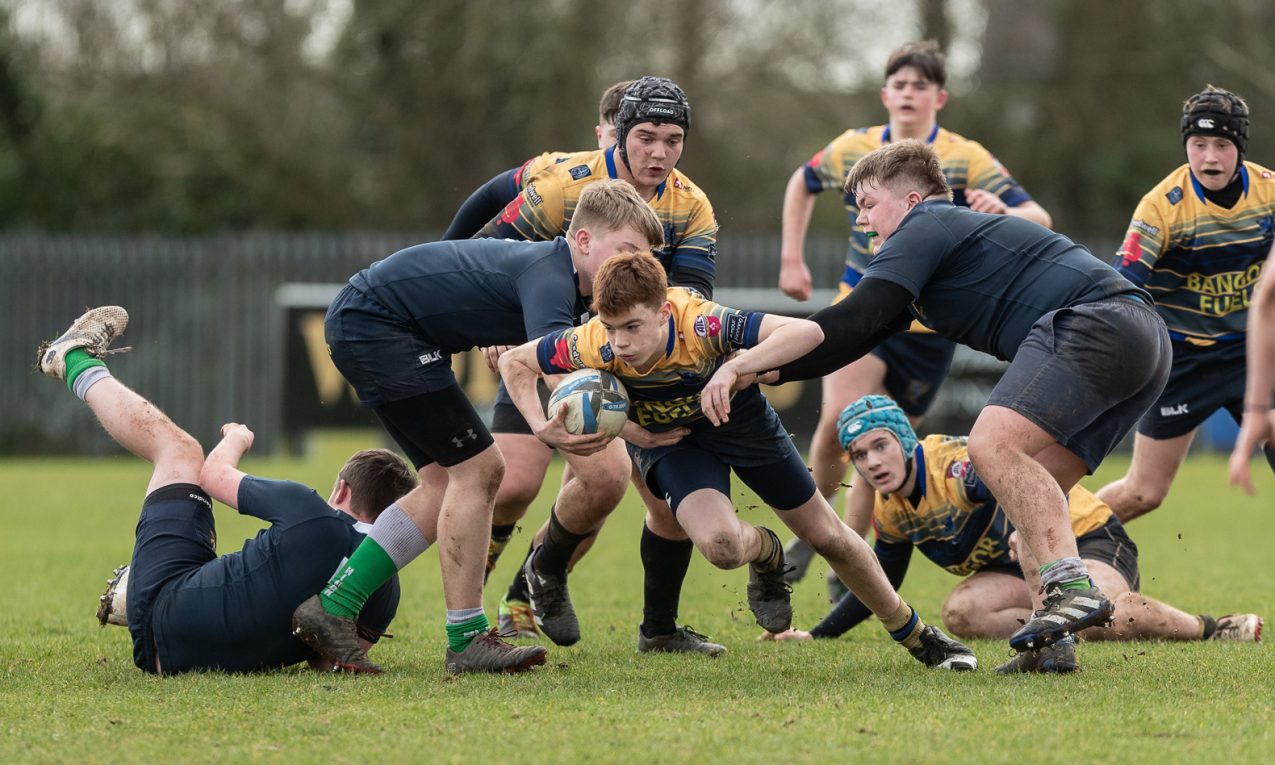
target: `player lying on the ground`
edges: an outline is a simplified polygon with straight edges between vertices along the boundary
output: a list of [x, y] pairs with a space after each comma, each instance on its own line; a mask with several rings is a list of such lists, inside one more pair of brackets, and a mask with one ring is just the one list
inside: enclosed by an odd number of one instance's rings
[[[1248, 105], [1237, 95], [1211, 85], [1182, 104], [1181, 133], [1187, 160], [1141, 199], [1113, 265], [1130, 281], [1147, 288], [1168, 328], [1173, 350], [1172, 368], [1163, 392], [1137, 425], [1131, 465], [1125, 476], [1101, 488], [1097, 494], [1125, 522], [1156, 509], [1165, 498], [1200, 425], [1221, 408], [1239, 423], [1249, 404], [1270, 410], [1271, 389], [1245, 397], [1245, 335], [1251, 295], [1275, 237], [1270, 221], [1275, 217], [1275, 173], [1245, 159], [1249, 121]], [[1264, 450], [1269, 464], [1275, 470], [1275, 447]]]
[[[1036, 568], [1025, 549], [1019, 566], [1013, 529], [991, 493], [970, 465], [965, 437], [932, 435], [919, 442], [902, 409], [888, 397], [874, 395], [861, 398], [840, 413], [838, 435], [859, 476], [851, 490], [850, 525], [865, 537], [870, 525], [876, 528], [875, 552], [893, 587], [901, 587], [914, 548], [953, 574], [968, 577], [947, 596], [942, 611], [945, 626], [955, 635], [966, 638], [1006, 638], [1030, 617], [1040, 583]], [[1068, 493], [1070, 519], [1078, 550], [1094, 579], [1116, 606], [1111, 627], [1092, 627], [1080, 633], [1085, 639], [1259, 640], [1263, 621], [1257, 615], [1195, 616], [1139, 593], [1138, 550], [1111, 509], [1078, 484]], [[852, 592], [809, 632], [793, 630], [773, 636], [779, 640], [839, 637], [872, 614]], [[1069, 637], [1046, 648], [1022, 653], [997, 669], [1003, 672], [1067, 672], [1076, 669], [1073, 638]]]
[[[544, 152], [527, 160], [523, 164], [494, 176], [471, 194], [457, 211], [443, 236], [442, 240], [454, 240], [471, 238], [523, 190], [531, 178], [553, 165], [569, 162], [572, 158], [592, 150], [581, 152]], [[625, 80], [612, 85], [603, 93], [599, 103], [598, 122], [594, 129], [598, 149], [607, 149], [616, 144], [615, 120], [622, 96], [632, 81]]]
[[[939, 113], [948, 101], [946, 57], [934, 41], [909, 42], [889, 54], [879, 97], [888, 114], [887, 124], [845, 131], [794, 172], [784, 193], [780, 288], [788, 296], [804, 301], [811, 295], [811, 275], [804, 259], [804, 242], [817, 194], [829, 190], [842, 191], [847, 173], [857, 160], [882, 145], [907, 139], [923, 140], [934, 149], [953, 193], [954, 203], [981, 212], [1017, 216], [1050, 227], [1051, 218], [983, 145], [939, 127]], [[908, 331], [896, 334], [853, 363], [823, 377], [819, 420], [811, 440], [809, 461], [817, 487], [832, 504], [846, 476], [846, 466], [837, 440], [836, 417], [847, 404], [868, 393], [887, 393], [899, 403], [916, 427], [932, 405], [951, 365], [956, 344], [915, 321]], [[869, 236], [855, 223], [859, 209], [853, 194], [843, 193], [851, 227], [848, 251], [835, 302], [844, 299], [860, 280], [872, 256]], [[784, 552], [793, 569], [789, 581], [801, 579], [813, 553], [795, 539]], [[830, 575], [829, 586], [841, 589], [840, 582]]]
[[[397, 455], [382, 449], [356, 452], [341, 470], [327, 503], [313, 490], [296, 483], [249, 476], [237, 469], [238, 460], [252, 445], [253, 433], [235, 422], [222, 427], [223, 438], [205, 460], [201, 446], [152, 404], [115, 379], [100, 359], [128, 324], [124, 308], [109, 306], [88, 310], [60, 338], [40, 346], [37, 358], [42, 373], [62, 382], [88, 405], [106, 431], [124, 448], [155, 465], [136, 529], [136, 540], [130, 566], [117, 570], [98, 612], [100, 622], [127, 625], [132, 636], [134, 663], [145, 672], [169, 674], [203, 670], [250, 671], [278, 668], [306, 661], [318, 670], [335, 668], [290, 633], [292, 610], [321, 586], [363, 539], [363, 531], [392, 500], [416, 486], [415, 476]], [[211, 497], [240, 512], [272, 523], [239, 551], [218, 557]], [[396, 577], [374, 591], [356, 617], [359, 638], [365, 651], [385, 632], [395, 614], [400, 594]]]
[[[545, 662], [544, 647], [511, 647], [490, 626], [482, 605], [484, 562], [489, 547], [492, 505], [506, 465], [490, 433], [453, 375], [451, 356], [477, 346], [512, 344], [571, 326], [585, 310], [598, 266], [617, 252], [648, 250], [662, 243], [662, 229], [652, 210], [628, 183], [604, 179], [581, 193], [567, 237], [544, 242], [479, 239], [423, 244], [400, 251], [354, 275], [330, 306], [325, 319], [325, 337], [334, 363], [420, 472], [423, 483], [382, 512], [365, 540], [317, 596], [301, 604], [293, 618], [300, 636], [324, 655], [355, 671], [378, 671], [358, 646], [352, 620], [369, 593], [437, 541], [447, 615], [445, 665], [449, 672], [519, 672]], [[611, 464], [622, 484], [630, 465], [622, 446], [584, 435], [568, 442], [581, 453]]]
[[[758, 623], [769, 630], [789, 628], [792, 616], [781, 545], [773, 531], [741, 521], [729, 497], [732, 470], [799, 536], [826, 558], [841, 577], [852, 583], [895, 639], [927, 666], [966, 670], [977, 666], [973, 652], [920, 620], [919, 615], [892, 590], [866, 543], [842, 523], [817, 491], [788, 434], [758, 387], [731, 374], [725, 356], [736, 351], [757, 356], [763, 368], [772, 368], [816, 346], [823, 336], [812, 322], [721, 307], [685, 289], [669, 288], [663, 267], [648, 254], [626, 254], [610, 259], [598, 272], [594, 287], [595, 319], [580, 327], [563, 330], [517, 348], [501, 357], [500, 368], [514, 401], [539, 434], [549, 437], [558, 426], [544, 418], [535, 389], [536, 377], [589, 367], [613, 372], [625, 385], [631, 398], [629, 421], [621, 434], [644, 481], [654, 495], [667, 497], [669, 509], [699, 551], [714, 565], [725, 570], [749, 564], [748, 602]], [[639, 650], [721, 652], [698, 635], [678, 628], [675, 621], [680, 578], [675, 589], [647, 594], [667, 601], [648, 602], [638, 640]], [[713, 396], [731, 400], [731, 419], [711, 423], [701, 410], [700, 401]], [[675, 443], [644, 448], [642, 433], [680, 427], [690, 431]], [[733, 393], [735, 383], [749, 384]]]
[[[1071, 534], [1064, 494], [1084, 475], [1093, 471], [1158, 396], [1169, 371], [1171, 352], [1164, 323], [1153, 309], [1150, 296], [1064, 236], [1014, 216], [985, 214], [954, 205], [938, 158], [927, 145], [906, 140], [877, 149], [856, 162], [845, 183], [860, 205], [859, 223], [881, 242], [861, 281], [846, 299], [811, 316], [824, 330], [825, 342], [808, 355], [777, 370], [779, 382], [819, 377], [857, 359], [915, 318], [947, 337], [1011, 362], [970, 432], [970, 460], [1002, 504], [1041, 569], [1046, 595], [1044, 608], [1009, 639], [1015, 651], [1042, 647], [1111, 617], [1112, 604], [1091, 581]], [[744, 356], [738, 360], [740, 374], [767, 372]], [[1098, 358], [1121, 363], [1093, 363]]]
[[1229, 461], [1230, 483], [1241, 485], [1251, 494], [1253, 490], [1249, 469], [1250, 458], [1255, 448], [1265, 443], [1269, 449], [1275, 441], [1275, 373], [1275, 275], [1270, 271], [1275, 260], [1275, 249], [1271, 251], [1253, 293], [1247, 325], [1247, 380], [1241, 429]]

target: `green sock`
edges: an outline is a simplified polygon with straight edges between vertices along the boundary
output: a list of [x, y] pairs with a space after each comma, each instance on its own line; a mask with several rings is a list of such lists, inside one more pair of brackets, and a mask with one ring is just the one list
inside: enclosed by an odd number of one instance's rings
[[1093, 585], [1088, 576], [1064, 581], [1059, 583], [1060, 589], [1071, 590], [1082, 590], [1091, 588]]
[[460, 652], [466, 649], [475, 637], [489, 630], [490, 624], [484, 613], [459, 623], [446, 625], [446, 630], [449, 646], [454, 652]]
[[390, 557], [376, 541], [367, 537], [328, 582], [319, 595], [322, 606], [328, 614], [355, 619], [373, 592], [397, 573], [397, 569]]
[[106, 367], [105, 363], [81, 348], [76, 348], [66, 354], [64, 361], [65, 365], [65, 381], [69, 390], [74, 392], [74, 384], [77, 377], [84, 371], [93, 367]]

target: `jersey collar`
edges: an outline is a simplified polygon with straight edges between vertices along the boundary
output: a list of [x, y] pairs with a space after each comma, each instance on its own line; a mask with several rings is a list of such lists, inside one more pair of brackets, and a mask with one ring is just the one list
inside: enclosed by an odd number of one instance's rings
[[[1205, 194], [1205, 189], [1188, 166], [1188, 172], [1193, 190], [1200, 202], [1207, 205], [1208, 203]], [[1249, 175], [1246, 167], [1241, 161], [1239, 170], [1239, 174], [1242, 182], [1243, 196], [1247, 197], [1249, 189]]]
[[[887, 122], [883, 132], [881, 141], [882, 145], [889, 143], [891, 136], [890, 126]], [[939, 129], [939, 124], [936, 122], [931, 132], [926, 140], [926, 144], [933, 143], [937, 136]]]
[[[613, 145], [604, 151], [604, 155], [607, 172], [610, 179], [616, 179], [618, 178], [615, 160], [615, 154], [617, 146]], [[668, 181], [667, 179], [656, 188], [656, 193], [655, 198], [660, 199], [666, 188]]]
[[925, 459], [923, 450], [921, 444], [918, 443], [914, 450], [914, 470], [916, 474], [917, 485], [920, 490], [920, 496], [923, 497], [927, 494], [927, 475], [925, 467]]
[[667, 358], [671, 356], [674, 350], [678, 330], [674, 321], [673, 313], [671, 311], [668, 321], [668, 340], [666, 346], [666, 350], [665, 357]]

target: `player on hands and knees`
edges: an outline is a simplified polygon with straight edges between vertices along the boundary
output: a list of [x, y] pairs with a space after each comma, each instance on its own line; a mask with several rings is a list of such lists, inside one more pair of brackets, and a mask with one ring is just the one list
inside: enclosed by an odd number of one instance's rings
[[[241, 672], [272, 669], [307, 661], [316, 669], [352, 669], [348, 656], [321, 657], [289, 632], [292, 611], [328, 578], [333, 570], [355, 549], [384, 506], [416, 485], [415, 476], [399, 457], [383, 449], [358, 452], [343, 467], [326, 503], [315, 491], [295, 483], [245, 475], [236, 464], [253, 443], [253, 432], [238, 423], [224, 425], [222, 439], [205, 460], [201, 446], [151, 403], [117, 381], [101, 359], [129, 322], [124, 308], [109, 306], [90, 310], [73, 323], [64, 335], [38, 349], [38, 364], [43, 374], [63, 382], [90, 407], [105, 430], [123, 447], [153, 464], [130, 565], [117, 569], [98, 608], [99, 622], [127, 626], [132, 636], [134, 663], [143, 671], [165, 675], [210, 670]], [[357, 651], [365, 662], [367, 649], [384, 634], [395, 614], [399, 599], [398, 580], [392, 577], [376, 589], [352, 618]], [[271, 524], [237, 552], [217, 557], [213, 499]]]
[[[1111, 618], [1112, 604], [1091, 581], [1070, 529], [1065, 494], [1081, 476], [1093, 470], [1158, 396], [1167, 377], [1171, 353], [1165, 325], [1152, 308], [1150, 296], [1064, 236], [1019, 218], [981, 213], [954, 205], [936, 154], [920, 141], [905, 141], [882, 147], [858, 160], [845, 183], [860, 205], [859, 224], [882, 241], [859, 284], [846, 300], [811, 316], [824, 329], [825, 341], [811, 353], [778, 369], [779, 382], [821, 376], [857, 359], [916, 317], [941, 335], [1012, 362], [974, 424], [969, 441], [970, 461], [1016, 528], [1029, 553], [1041, 566], [1045, 606], [1009, 640], [1015, 650], [1037, 649]], [[766, 372], [746, 355], [737, 360], [741, 373]], [[1122, 364], [1091, 364], [1094, 358], [1122, 358]]]
[[[864, 154], [893, 141], [912, 139], [925, 141], [935, 150], [956, 203], [981, 212], [1016, 216], [1049, 227], [1052, 218], [982, 145], [938, 126], [938, 114], [948, 101], [946, 58], [934, 41], [908, 43], [890, 53], [879, 98], [889, 115], [887, 124], [848, 130], [828, 144], [790, 177], [783, 201], [780, 288], [787, 296], [804, 301], [811, 296], [811, 275], [804, 258], [804, 242], [817, 194], [827, 190], [842, 191], [847, 173]], [[847, 467], [837, 440], [836, 415], [853, 400], [868, 393], [886, 393], [899, 402], [915, 427], [931, 405], [950, 367], [956, 344], [914, 321], [909, 331], [892, 336], [860, 359], [823, 377], [821, 414], [811, 442], [810, 463], [818, 489], [831, 503], [845, 478]], [[871, 258], [871, 240], [854, 222], [860, 212], [853, 194], [845, 192], [844, 199], [852, 229], [837, 301], [844, 299], [859, 281]], [[785, 549], [793, 569], [789, 581], [800, 580], [811, 560], [812, 551], [796, 539]], [[830, 574], [829, 589], [841, 592], [840, 581]]]
[[[860, 476], [850, 491], [850, 526], [865, 538], [870, 525], [876, 529], [875, 552], [893, 587], [900, 588], [914, 548], [951, 573], [968, 577], [947, 596], [942, 609], [946, 629], [961, 638], [1007, 638], [1039, 608], [1039, 571], [1029, 555], [1017, 556], [1016, 536], [997, 502], [971, 466], [965, 437], [934, 435], [919, 441], [901, 409], [888, 397], [872, 395], [860, 399], [843, 410], [838, 422], [839, 437]], [[1139, 593], [1138, 549], [1110, 509], [1079, 485], [1068, 494], [1070, 521], [1080, 555], [1095, 580], [1116, 605], [1112, 627], [1091, 627], [1080, 634], [1087, 639], [1260, 640], [1262, 619], [1254, 614], [1234, 614], [1218, 618], [1191, 615]], [[872, 615], [854, 594], [847, 594], [820, 623], [808, 632], [794, 630], [770, 636], [780, 640], [838, 637]], [[1003, 672], [1067, 672], [1076, 669], [1074, 640], [1069, 637], [1043, 649], [1023, 652], [997, 669]]]
[[[861, 595], [897, 641], [928, 666], [972, 670], [977, 664], [971, 651], [923, 622], [889, 585], [866, 544], [841, 522], [817, 490], [785, 429], [753, 380], [739, 376], [734, 365], [743, 357], [768, 370], [815, 347], [823, 338], [817, 327], [809, 321], [726, 308], [681, 288], [668, 288], [664, 271], [651, 256], [636, 254], [616, 257], [602, 267], [595, 282], [594, 308], [599, 315], [581, 327], [563, 330], [519, 347], [502, 357], [499, 365], [514, 400], [543, 439], [555, 444], [556, 423], [545, 419], [534, 391], [535, 377], [589, 367], [613, 372], [630, 393], [630, 421], [621, 433], [643, 480], [653, 494], [666, 496], [670, 512], [665, 524], [677, 524], [710, 562], [726, 570], [749, 564], [748, 602], [758, 623], [768, 630], [789, 627], [792, 616], [782, 550], [775, 532], [740, 520], [729, 496], [732, 471], [762, 498], [790, 529], [813, 546]], [[725, 649], [676, 625], [677, 591], [651, 586], [660, 576], [647, 568], [647, 597], [671, 596], [665, 601], [647, 602], [638, 640], [638, 651], [696, 651], [716, 655]], [[652, 431], [685, 433], [676, 442], [661, 444], [652, 439]]]
[[[1163, 393], [1137, 425], [1131, 466], [1124, 477], [1102, 488], [1097, 494], [1126, 522], [1158, 507], [1165, 497], [1200, 425], [1217, 410], [1224, 409], [1239, 423], [1249, 406], [1269, 412], [1272, 394], [1269, 384], [1246, 397], [1245, 326], [1254, 285], [1275, 239], [1270, 222], [1275, 213], [1275, 177], [1269, 169], [1245, 160], [1250, 112], [1242, 98], [1211, 86], [1184, 102], [1181, 128], [1187, 161], [1141, 198], [1114, 266], [1129, 280], [1148, 289], [1169, 329], [1173, 352], [1173, 367]], [[1275, 448], [1267, 444], [1264, 455], [1275, 470]]]
[[[606, 180], [582, 193], [566, 238], [541, 243], [483, 239], [423, 244], [402, 250], [354, 275], [329, 308], [324, 330], [334, 363], [422, 474], [422, 484], [382, 513], [366, 539], [318, 596], [302, 604], [294, 617], [298, 633], [324, 655], [348, 655], [355, 647], [352, 621], [367, 594], [438, 540], [447, 622], [446, 670], [455, 673], [478, 671], [517, 672], [545, 662], [543, 647], [516, 648], [504, 642], [489, 625], [482, 607], [484, 560], [489, 546], [492, 506], [505, 466], [490, 434], [457, 383], [450, 365], [450, 355], [478, 346], [511, 344], [570, 326], [585, 309], [597, 268], [616, 252], [645, 250], [662, 244], [662, 230], [653, 212], [628, 183]], [[629, 461], [622, 447], [597, 436], [577, 436], [566, 441], [582, 454], [593, 454], [612, 471], [627, 475]]]

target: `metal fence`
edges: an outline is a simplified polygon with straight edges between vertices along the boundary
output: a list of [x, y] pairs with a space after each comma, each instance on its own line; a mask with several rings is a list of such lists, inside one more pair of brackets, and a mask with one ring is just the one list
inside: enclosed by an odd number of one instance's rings
[[120, 304], [128, 308], [133, 319], [124, 340], [139, 349], [111, 361], [129, 385], [164, 408], [177, 422], [206, 444], [215, 437], [220, 423], [231, 420], [251, 423], [268, 450], [277, 437], [280, 382], [277, 360], [280, 329], [272, 295], [285, 282], [342, 282], [357, 269], [421, 238], [407, 235], [277, 235], [255, 234], [181, 238], [66, 237], [8, 236], [0, 238], [0, 293], [5, 319], [0, 349], [5, 360], [0, 376], [5, 406], [0, 412], [0, 453], [23, 453], [57, 451], [101, 452], [113, 450], [107, 437], [50, 382], [31, 369], [38, 341], [54, 336], [87, 305]]
[[[109, 453], [117, 449], [81, 408], [69, 404], [66, 393], [32, 369], [38, 341], [52, 337], [87, 306], [118, 303], [128, 308], [133, 320], [123, 341], [139, 350], [110, 360], [124, 381], [160, 406], [206, 445], [215, 439], [221, 422], [248, 422], [258, 434], [258, 448], [266, 452], [281, 442], [282, 314], [274, 299], [280, 285], [292, 283], [342, 283], [358, 269], [402, 247], [432, 238], [426, 234], [287, 234], [255, 233], [181, 238], [0, 235], [0, 300], [5, 318], [0, 347], [5, 363], [0, 369], [0, 455], [60, 452]], [[782, 297], [777, 288], [779, 237], [726, 238], [720, 242], [718, 293], [737, 307], [803, 313], [824, 305], [840, 274], [845, 241], [836, 237], [809, 241], [807, 255], [820, 295], [803, 305]], [[963, 351], [933, 413], [933, 428], [963, 428], [982, 404], [1000, 366], [983, 355]]]

